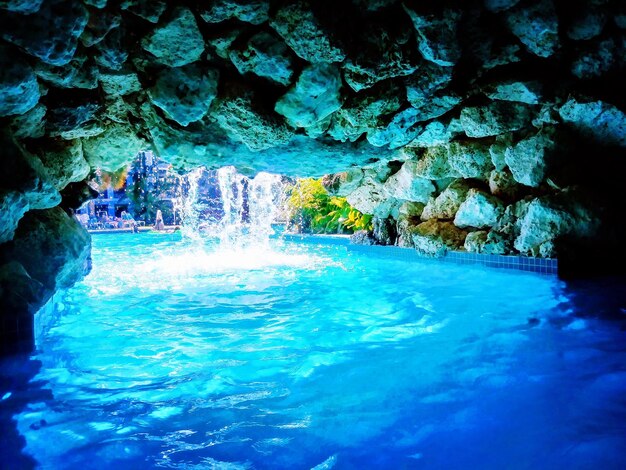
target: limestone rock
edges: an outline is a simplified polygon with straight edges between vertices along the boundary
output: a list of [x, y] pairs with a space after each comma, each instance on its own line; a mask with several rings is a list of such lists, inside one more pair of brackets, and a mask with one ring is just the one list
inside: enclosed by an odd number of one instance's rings
[[459, 59], [461, 54], [461, 50], [457, 36], [457, 25], [460, 18], [459, 11], [451, 9], [446, 9], [439, 15], [427, 15], [418, 13], [411, 9], [403, 5], [405, 10], [411, 19], [416, 32], [417, 43], [419, 51], [425, 59], [438, 65], [445, 66], [454, 66]]
[[72, 140], [68, 141], [45, 139], [45, 140], [29, 143], [28, 150], [38, 156], [42, 163], [50, 180], [59, 191], [63, 190], [69, 183], [82, 181], [87, 177], [91, 168], [83, 156], [82, 144], [80, 140]]
[[230, 50], [229, 57], [241, 75], [250, 72], [262, 77], [267, 78], [283, 85], [290, 85], [293, 72], [293, 60], [289, 48], [282, 42], [276, 39], [272, 34], [265, 32], [260, 32], [250, 38], [246, 46], [243, 50]]
[[506, 81], [491, 86], [486, 89], [485, 94], [491, 99], [495, 100], [521, 102], [532, 105], [539, 104], [542, 97], [541, 94], [541, 83], [534, 81], [530, 82], [514, 81]]
[[161, 0], [123, 0], [120, 6], [122, 10], [125, 10], [152, 23], [157, 24], [161, 16], [167, 8], [166, 2]]
[[292, 133], [286, 126], [271, 115], [260, 112], [253, 105], [253, 95], [249, 93], [238, 93], [234, 96], [221, 99], [213, 115], [219, 124], [232, 138], [245, 144], [247, 148], [253, 151], [257, 151], [287, 144], [292, 137]]
[[486, 8], [491, 11], [502, 11], [510, 8], [514, 6], [520, 2], [520, 0], [485, 0], [484, 3]]
[[506, 239], [503, 235], [493, 231], [476, 231], [468, 233], [468, 234], [465, 240], [464, 247], [466, 251], [474, 253], [506, 255], [511, 251], [510, 241]]
[[461, 112], [460, 118], [464, 131], [468, 137], [479, 138], [498, 135], [513, 131], [519, 130], [529, 125], [531, 122], [533, 112], [531, 107], [521, 104], [510, 102], [495, 101], [486, 106], [465, 107]]
[[136, 132], [132, 127], [118, 124], [113, 124], [106, 128], [103, 133], [94, 137], [83, 139], [83, 150], [85, 158], [90, 165], [95, 168], [101, 168], [107, 171], [115, 171], [136, 156], [139, 151], [147, 149], [147, 144], [142, 138], [138, 137]]
[[40, 97], [40, 93], [38, 83], [35, 75], [31, 67], [24, 61], [18, 59], [16, 60], [9, 56], [8, 48], [3, 48], [0, 48], [0, 117], [7, 116], [24, 114], [36, 106]]
[[208, 23], [218, 23], [233, 18], [256, 25], [261, 24], [268, 20], [269, 5], [269, 1], [265, 0], [253, 0], [249, 1], [241, 0], [217, 0], [210, 3], [210, 7], [201, 14], [202, 19]]
[[29, 14], [37, 12], [40, 8], [44, 0], [2, 0], [0, 3], [0, 8], [3, 9], [24, 14]]
[[472, 141], [462, 142], [454, 141], [447, 146], [448, 154], [448, 163], [455, 174], [467, 178], [474, 178], [485, 179], [490, 171], [493, 169], [489, 148], [481, 143]]
[[275, 106], [276, 112], [284, 116], [293, 127], [308, 127], [326, 118], [341, 107], [340, 95], [341, 79], [338, 69], [335, 65], [320, 63], [309, 66], [303, 70], [295, 86], [279, 99]]
[[14, 137], [19, 139], [28, 138], [38, 138], [44, 136], [45, 132], [45, 124], [46, 106], [39, 104], [24, 114], [13, 117], [10, 124]]
[[80, 40], [85, 47], [90, 47], [101, 42], [110, 31], [120, 26], [122, 19], [120, 14], [116, 12], [103, 12], [96, 14], [91, 14], [89, 17], [89, 21], [85, 29], [80, 37]]
[[11, 261], [0, 266], [0, 312], [5, 313], [11, 312], [13, 315], [28, 314], [35, 314], [39, 308], [41, 300], [44, 296], [43, 287], [41, 283], [31, 278], [21, 264], [15, 261]]
[[458, 119], [454, 118], [446, 121], [432, 121], [427, 124], [419, 135], [413, 140], [406, 145], [410, 147], [429, 147], [444, 146], [450, 142], [455, 138], [463, 134], [463, 130]]
[[378, 205], [382, 203], [386, 199], [387, 195], [383, 185], [372, 178], [365, 178], [357, 189], [348, 194], [346, 198], [349, 204], [364, 214], [372, 214]]
[[424, 203], [428, 202], [430, 195], [436, 190], [433, 184], [430, 180], [417, 175], [417, 169], [418, 163], [414, 160], [408, 160], [402, 166], [399, 171], [392, 175], [385, 183], [384, 187], [387, 193], [393, 197], [407, 201], [420, 202]]
[[605, 144], [621, 146], [626, 148], [626, 114], [616, 107], [610, 104], [601, 101], [587, 102], [580, 102], [575, 99], [571, 99], [560, 108], [559, 113], [564, 122], [569, 124], [584, 135]]
[[493, 170], [489, 176], [489, 185], [490, 191], [493, 195], [503, 199], [511, 200], [516, 198], [521, 191], [519, 186], [510, 171], [506, 170]]
[[589, 40], [599, 35], [602, 31], [608, 19], [605, 11], [597, 7], [591, 6], [574, 12], [574, 17], [567, 29], [567, 35], [570, 39], [577, 40]]
[[0, 244], [4, 243], [12, 239], [19, 221], [29, 208], [29, 204], [26, 198], [22, 192], [14, 190], [0, 190]]
[[530, 52], [540, 57], [549, 57], [553, 55], [559, 46], [558, 35], [558, 29], [559, 25], [554, 5], [552, 0], [539, 0], [539, 1], [527, 4], [525, 3], [507, 11], [507, 23], [510, 30], [526, 47]]
[[207, 43], [213, 48], [218, 57], [225, 59], [229, 59], [229, 57], [231, 46], [238, 37], [241, 34], [242, 30], [238, 28], [233, 28], [229, 30], [221, 33], [220, 35], [213, 37], [207, 39]]
[[98, 85], [98, 67], [85, 57], [75, 57], [75, 58], [67, 64], [63, 66], [52, 66], [42, 63], [37, 64], [35, 71], [38, 77], [56, 87], [63, 88], [96, 89]]
[[103, 132], [104, 128], [98, 123], [98, 113], [100, 109], [99, 105], [95, 103], [87, 103], [73, 107], [61, 107], [48, 110], [48, 117], [47, 130], [49, 136], [54, 137], [60, 136], [65, 139], [72, 139], [95, 136]]
[[59, 66], [69, 63], [75, 54], [78, 44], [78, 40], [86, 26], [88, 19], [87, 9], [79, 2], [68, 2], [61, 0], [48, 0], [42, 4], [36, 14], [27, 15], [7, 14], [0, 24], [2, 31], [2, 36], [5, 40], [18, 46], [30, 54], [49, 64]]
[[393, 197], [389, 197], [376, 207], [373, 212], [374, 217], [381, 219], [388, 219], [386, 218], [397, 219], [399, 216], [399, 210], [402, 205], [407, 202]]
[[396, 240], [397, 235], [396, 230], [395, 224], [393, 218], [373, 217], [373, 235], [376, 241], [381, 245], [394, 245]]
[[417, 152], [412, 148], [404, 148], [403, 151], [408, 158], [415, 159], [419, 155], [420, 157], [415, 167], [415, 174], [420, 177], [435, 180], [452, 177], [460, 177], [459, 173], [451, 167], [449, 159], [449, 150], [447, 146], [438, 146], [429, 148], [424, 151]]
[[76, 220], [70, 217], [59, 207], [37, 211], [30, 211], [22, 218], [16, 231], [15, 237], [8, 248], [11, 259], [21, 264], [32, 278], [39, 282], [46, 288], [48, 297], [57, 289], [68, 288], [88, 273], [91, 267], [90, 250], [91, 246], [89, 234]]
[[425, 206], [421, 215], [421, 219], [425, 221], [431, 219], [445, 219], [452, 220], [465, 199], [470, 188], [463, 180], [454, 180], [450, 185], [435, 198], [430, 198]]
[[469, 227], [481, 228], [494, 227], [503, 214], [505, 209], [500, 200], [493, 196], [475, 189], [470, 189], [467, 196], [459, 208], [454, 220], [454, 224], [458, 227], [464, 228]]
[[554, 129], [546, 129], [546, 131], [541, 131], [535, 135], [520, 141], [505, 150], [505, 160], [513, 176], [516, 181], [527, 186], [536, 187], [540, 185], [544, 178], [553, 156], [556, 145]]
[[412, 106], [418, 108], [428, 103], [428, 102], [434, 94], [446, 88], [452, 79], [452, 73], [453, 69], [449, 67], [445, 67], [429, 62], [424, 62], [420, 66], [418, 71], [405, 80], [407, 99]]
[[331, 194], [344, 197], [350, 194], [358, 188], [364, 177], [363, 172], [360, 168], [354, 168], [341, 173], [339, 173], [332, 175], [328, 175], [322, 180], [325, 187], [329, 192]]
[[101, 73], [99, 77], [100, 86], [104, 92], [110, 95], [125, 95], [138, 92], [143, 88], [136, 73], [132, 72], [127, 73], [121, 72], [119, 73]]
[[129, 54], [123, 43], [124, 39], [124, 31], [120, 26], [111, 32], [100, 42], [94, 48], [98, 51], [94, 56], [96, 63], [102, 67], [110, 70], [119, 71], [127, 60]]
[[356, 245], [364, 245], [368, 246], [377, 245], [377, 241], [372, 232], [364, 230], [359, 230], [350, 236], [350, 243]]
[[186, 126], [201, 119], [205, 116], [217, 94], [219, 75], [218, 71], [194, 64], [166, 69], [159, 73], [155, 84], [148, 92], [152, 103], [162, 109], [167, 116], [181, 125]]
[[507, 166], [505, 156], [506, 150], [513, 145], [512, 135], [504, 135], [496, 136], [495, 142], [489, 147], [489, 151], [493, 165], [497, 171], [503, 171]]
[[423, 256], [434, 257], [443, 257], [449, 249], [457, 249], [463, 246], [467, 232], [455, 226], [452, 222], [429, 220], [416, 226], [412, 236], [414, 246], [418, 253]]
[[422, 131], [423, 127], [420, 123], [420, 111], [412, 107], [410, 107], [398, 113], [397, 113], [385, 127], [370, 130], [367, 134], [367, 139], [369, 143], [377, 147], [381, 147], [387, 145], [392, 149], [402, 147], [411, 141]]
[[198, 60], [201, 56], [204, 50], [204, 40], [198, 28], [196, 20], [193, 14], [189, 9], [183, 7], [179, 7], [174, 10], [171, 17], [167, 23], [157, 28], [142, 40], [142, 45], [144, 49], [152, 54], [159, 63], [172, 67], [177, 67], [189, 64]]
[[282, 6], [270, 21], [270, 25], [284, 40], [289, 47], [301, 58], [311, 63], [328, 62], [342, 62], [346, 57], [345, 53], [334, 38], [323, 27], [315, 16], [308, 0], [295, 0]]
[[611, 38], [601, 41], [595, 42], [582, 48], [581, 52], [573, 62], [571, 68], [572, 74], [576, 77], [582, 79], [589, 79], [601, 76], [612, 70], [623, 56], [623, 52], [618, 47], [615, 41]]

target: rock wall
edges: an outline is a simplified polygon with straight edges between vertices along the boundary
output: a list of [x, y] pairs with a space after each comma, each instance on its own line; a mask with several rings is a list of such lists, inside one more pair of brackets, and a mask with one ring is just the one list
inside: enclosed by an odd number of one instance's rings
[[[478, 251], [516, 252], [541, 256], [554, 255], [560, 238], [586, 238], [608, 230], [606, 215], [622, 208], [623, 197], [617, 187], [624, 168], [626, 90], [623, 85], [626, 50], [626, 8], [620, 0], [440, 0], [436, 2], [381, 0], [337, 0], [331, 4], [306, 0], [212, 0], [204, 2], [153, 0], [4, 0], [0, 2], [0, 118], [3, 157], [0, 178], [0, 243], [7, 244], [36, 226], [22, 221], [32, 212], [62, 206], [69, 212], [88, 190], [80, 184], [94, 167], [115, 170], [146, 148], [179, 167], [235, 165], [246, 174], [266, 170], [294, 176], [318, 176], [352, 169], [350, 199], [364, 211], [384, 214], [376, 227], [408, 244], [428, 240], [426, 252], [440, 252], [443, 245]], [[36, 225], [38, 231], [59, 222], [54, 216]], [[34, 277], [26, 265], [5, 267]], [[621, 222], [614, 219], [613, 238], [623, 234]], [[0, 245], [8, 264], [16, 253]], [[72, 222], [62, 226], [82, 240]], [[387, 171], [367, 170], [375, 164]]]

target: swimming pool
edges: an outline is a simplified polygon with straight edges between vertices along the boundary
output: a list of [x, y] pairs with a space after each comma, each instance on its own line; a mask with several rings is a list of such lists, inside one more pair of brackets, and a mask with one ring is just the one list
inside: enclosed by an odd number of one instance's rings
[[[57, 318], [41, 319], [51, 323], [32, 358], [18, 365], [5, 362], [3, 368], [32, 368], [34, 378], [20, 390], [5, 381], [0, 406], [13, 410], [17, 430], [25, 441], [23, 452], [44, 468], [342, 468], [625, 468], [626, 460], [626, 337], [619, 311], [613, 319], [599, 314], [601, 299], [592, 300], [553, 277], [427, 261], [410, 262], [348, 251], [344, 247], [272, 241], [270, 245], [240, 252], [185, 242], [178, 234], [98, 235], [93, 238], [93, 273], [59, 298]], [[3, 458], [8, 467], [16, 456], [6, 451]]]

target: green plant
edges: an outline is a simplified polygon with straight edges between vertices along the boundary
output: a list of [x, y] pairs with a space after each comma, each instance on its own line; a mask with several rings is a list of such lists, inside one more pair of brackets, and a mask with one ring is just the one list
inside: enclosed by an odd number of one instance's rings
[[372, 215], [363, 214], [351, 206], [346, 199], [342, 197], [330, 196], [322, 184], [321, 179], [306, 178], [297, 180], [295, 184], [289, 189], [289, 195], [287, 199], [287, 205], [290, 228], [300, 232], [325, 233], [351, 232], [359, 230], [371, 230]]

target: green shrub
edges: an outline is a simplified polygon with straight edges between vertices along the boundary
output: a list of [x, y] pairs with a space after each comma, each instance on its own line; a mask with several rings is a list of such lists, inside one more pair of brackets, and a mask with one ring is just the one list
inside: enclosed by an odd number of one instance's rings
[[290, 229], [300, 232], [309, 233], [350, 233], [360, 230], [371, 230], [371, 215], [363, 214], [351, 206], [344, 197], [330, 196], [322, 184], [321, 179], [306, 178], [297, 180], [295, 184], [288, 190], [287, 206]]

